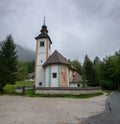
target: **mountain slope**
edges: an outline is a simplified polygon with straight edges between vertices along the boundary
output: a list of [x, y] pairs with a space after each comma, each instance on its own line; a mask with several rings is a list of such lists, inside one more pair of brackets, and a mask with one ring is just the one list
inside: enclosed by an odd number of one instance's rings
[[[23, 61], [31, 61], [35, 60], [35, 51], [32, 50], [28, 48], [24, 48], [21, 46], [17, 44], [16, 43], [16, 47], [18, 58], [18, 60]], [[0, 44], [0, 48], [1, 50], [2, 43], [1, 41]]]
[[18, 58], [19, 60], [24, 61], [30, 61], [35, 60], [35, 51], [31, 51], [33, 50], [26, 48], [28, 49], [21, 47], [23, 46], [21, 46], [17, 44], [16, 43], [16, 47]]

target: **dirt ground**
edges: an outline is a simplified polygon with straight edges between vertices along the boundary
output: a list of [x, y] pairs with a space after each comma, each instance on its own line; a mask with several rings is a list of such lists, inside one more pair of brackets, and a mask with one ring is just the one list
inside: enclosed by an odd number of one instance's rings
[[4, 96], [0, 96], [0, 124], [80, 124], [81, 120], [93, 115], [94, 115], [103, 111], [105, 107], [105, 102], [107, 98], [107, 96], [105, 95], [100, 96], [86, 99], [82, 99], [62, 98], [37, 98], [39, 97], [34, 98], [30, 97], [14, 96], [2, 95]]

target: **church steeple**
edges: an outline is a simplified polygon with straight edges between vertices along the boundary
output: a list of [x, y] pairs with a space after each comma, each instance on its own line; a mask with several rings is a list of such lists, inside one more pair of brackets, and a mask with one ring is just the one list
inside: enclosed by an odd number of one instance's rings
[[40, 32], [43, 33], [48, 33], [47, 26], [45, 24], [45, 18], [44, 16], [43, 24], [42, 28]]
[[40, 31], [40, 33], [36, 38], [35, 36], [36, 41], [37, 39], [48, 38], [51, 44], [52, 44], [52, 42], [48, 34], [47, 26], [45, 24], [45, 16], [44, 18], [44, 22], [42, 27]]
[[46, 27], [45, 21], [45, 17], [43, 23], [41, 30], [40, 29], [40, 33], [36, 38], [35, 36], [36, 42], [36, 57], [35, 72], [35, 84], [37, 87], [40, 86], [44, 86], [44, 80], [45, 82], [44, 75], [44, 70], [42, 66], [46, 61], [51, 54], [51, 46], [52, 42], [48, 34], [47, 25]]
[[48, 34], [46, 33], [48, 33], [47, 26], [45, 25], [43, 25], [41, 31], [39, 32], [44, 33]]

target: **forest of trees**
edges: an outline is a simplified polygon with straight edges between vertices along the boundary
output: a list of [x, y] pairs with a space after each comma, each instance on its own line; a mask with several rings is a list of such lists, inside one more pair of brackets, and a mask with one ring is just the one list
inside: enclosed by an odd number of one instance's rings
[[120, 50], [114, 53], [114, 55], [108, 56], [107, 56], [102, 60], [99, 59], [99, 57], [95, 57], [95, 59], [93, 61], [86, 55], [84, 59], [83, 65], [81, 65], [81, 63], [77, 60], [75, 60], [71, 62], [76, 69], [78, 73], [82, 75], [82, 80], [83, 80], [82, 82], [87, 84], [89, 86], [100, 86], [104, 89], [106, 89], [111, 90], [116, 89], [120, 87]]
[[[99, 57], [94, 57], [96, 58], [92, 61], [88, 56], [88, 55], [85, 56], [83, 64], [82, 64], [77, 60], [69, 61], [76, 69], [76, 70], [82, 77], [82, 83], [86, 84], [89, 86], [100, 86], [104, 89], [112, 90], [120, 87], [120, 50], [116, 52], [115, 51], [114, 55], [108, 56], [106, 57], [102, 60], [99, 59]], [[23, 81], [27, 79], [29, 73], [34, 73], [35, 63], [35, 61], [29, 62], [22, 62], [18, 61], [16, 53], [17, 53], [15, 43], [14, 45], [14, 41], [11, 35], [10, 35], [6, 37], [6, 38], [3, 42], [3, 44], [0, 51], [0, 90], [2, 93], [2, 88], [7, 84], [14, 84], [16, 80], [17, 81]]]
[[34, 76], [35, 66], [35, 61], [26, 62], [18, 61], [17, 66], [17, 80], [19, 81], [23, 81], [27, 79], [28, 78], [28, 74], [33, 73]]

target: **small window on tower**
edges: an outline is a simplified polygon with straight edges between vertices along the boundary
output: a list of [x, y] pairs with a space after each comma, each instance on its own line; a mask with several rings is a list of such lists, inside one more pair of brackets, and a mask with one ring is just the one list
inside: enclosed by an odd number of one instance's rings
[[57, 73], [53, 73], [52, 76], [53, 74], [53, 78], [57, 78]]
[[44, 41], [40, 41], [40, 47], [44, 47]]

